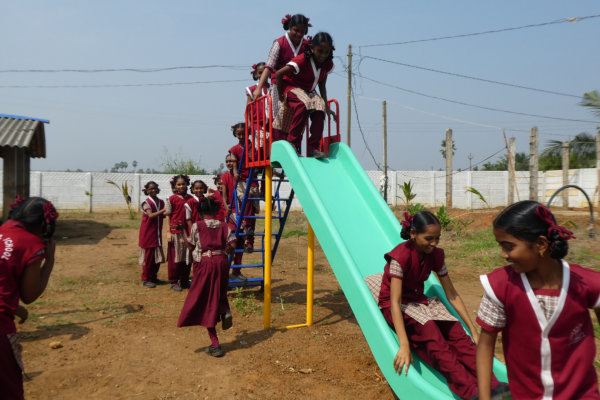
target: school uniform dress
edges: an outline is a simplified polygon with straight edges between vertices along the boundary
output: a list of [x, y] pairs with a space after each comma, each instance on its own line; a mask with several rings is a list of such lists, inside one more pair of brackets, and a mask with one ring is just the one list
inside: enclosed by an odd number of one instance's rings
[[165, 207], [165, 214], [170, 216], [171, 221], [170, 231], [172, 240], [168, 243], [168, 252], [167, 256], [168, 262], [168, 278], [171, 283], [181, 282], [185, 285], [189, 279], [190, 269], [191, 269], [189, 252], [185, 244], [182, 232], [176, 225], [185, 223], [185, 203], [192, 197], [188, 194], [183, 196], [179, 194], [174, 194], [168, 198]]
[[185, 206], [186, 218], [186, 222], [191, 220], [192, 224], [200, 219], [198, 209], [201, 199], [195, 195], [191, 195], [191, 198], [186, 201]]
[[16, 326], [14, 320], [20, 297], [20, 281], [25, 267], [35, 262], [45, 258], [45, 245], [41, 238], [29, 232], [18, 221], [9, 220], [0, 227], [0, 397], [10, 399], [23, 399], [23, 365], [21, 357], [21, 346], [18, 340]]
[[309, 115], [311, 120], [310, 133], [308, 140], [308, 149], [309, 153], [315, 150], [319, 150], [320, 142], [322, 137], [324, 125], [326, 106], [325, 102], [315, 91], [319, 83], [324, 81], [329, 73], [333, 71], [334, 65], [330, 59], [318, 68], [315, 63], [313, 57], [307, 57], [303, 54], [294, 58], [286, 64], [293, 68], [293, 74], [283, 76], [283, 83], [284, 95], [287, 99], [287, 103], [280, 108], [273, 126], [282, 132], [287, 134], [287, 139], [296, 149], [300, 148], [304, 129]]
[[229, 266], [225, 249], [236, 241], [227, 223], [214, 219], [204, 219], [192, 225], [189, 241], [194, 247], [192, 252], [193, 264], [193, 280], [182, 309], [177, 325], [179, 327], [195, 325], [199, 325], [209, 328], [215, 327], [221, 315], [230, 309], [227, 297], [227, 290], [229, 278], [228, 274]]
[[[476, 371], [476, 346], [455, 317], [453, 317], [438, 298], [428, 298], [424, 293], [424, 284], [433, 270], [441, 277], [448, 275], [444, 259], [444, 250], [437, 248], [430, 254], [420, 254], [416, 249], [413, 241], [409, 240], [400, 244], [384, 256], [387, 262], [382, 279], [379, 297], [379, 306], [388, 324], [393, 328], [390, 292], [392, 277], [402, 280], [402, 313], [407, 335], [413, 351], [446, 378], [449, 388], [461, 398], [468, 399], [478, 394]], [[492, 388], [500, 383], [493, 377]]]
[[142, 273], [141, 277], [142, 281], [157, 281], [157, 274], [161, 263], [164, 263], [164, 255], [162, 247], [162, 231], [164, 214], [151, 218], [145, 213], [148, 211], [152, 213], [157, 212], [165, 207], [165, 202], [157, 198], [147, 197], [140, 207], [143, 214], [139, 232], [139, 246], [140, 248], [139, 263], [142, 267]]
[[594, 366], [596, 352], [593, 327], [588, 309], [600, 307], [600, 273], [562, 260], [562, 287], [558, 290], [533, 290], [526, 275], [515, 272], [510, 264], [480, 277], [485, 293], [478, 313], [477, 322], [484, 330], [491, 332], [502, 332], [502, 341], [511, 393], [515, 399], [600, 399], [597, 377]]
[[[233, 199], [233, 193], [236, 189], [236, 182], [234, 177], [232, 173], [229, 171], [222, 174], [221, 177], [222, 182], [226, 189], [229, 199], [228, 197], [227, 201], [232, 212], [234, 210]], [[233, 232], [235, 232], [236, 226], [236, 216], [234, 212], [230, 213], [228, 222]], [[239, 252], [235, 252], [234, 257], [233, 263], [238, 265], [242, 263], [243, 253]], [[236, 249], [243, 249], [243, 237], [240, 237], [236, 243]], [[232, 271], [233, 274], [237, 274], [241, 273], [241, 268], [233, 268]]]
[[[298, 46], [294, 46], [289, 36], [289, 32], [274, 41], [266, 61], [265, 62], [265, 67], [271, 71], [271, 79], [270, 94], [272, 98], [273, 105], [272, 105], [274, 117], [278, 114], [280, 106], [279, 98], [277, 90], [276, 79], [275, 75], [277, 71], [282, 68], [291, 60], [295, 57], [302, 54], [310, 44], [307, 39], [303, 38]], [[274, 131], [274, 137], [276, 134]]]

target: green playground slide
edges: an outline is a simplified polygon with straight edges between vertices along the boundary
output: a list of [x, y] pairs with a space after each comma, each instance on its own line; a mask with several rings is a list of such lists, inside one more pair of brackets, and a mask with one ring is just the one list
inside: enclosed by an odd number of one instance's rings
[[[394, 373], [393, 360], [399, 348], [398, 339], [393, 330], [389, 328], [364, 280], [366, 276], [382, 272], [385, 265], [383, 255], [402, 241], [399, 234], [402, 227], [347, 145], [340, 143], [331, 144], [328, 159], [299, 158], [288, 142], [280, 141], [272, 144], [271, 157], [272, 164], [283, 168], [353, 311], [376, 361], [391, 387], [400, 399], [447, 399], [458, 398], [449, 390], [444, 378], [417, 357], [407, 376]], [[435, 277], [431, 276], [426, 283], [426, 295], [439, 297], [454, 315], [459, 316], [448, 302], [441, 286]], [[507, 382], [505, 365], [494, 359], [494, 372], [501, 381]]]

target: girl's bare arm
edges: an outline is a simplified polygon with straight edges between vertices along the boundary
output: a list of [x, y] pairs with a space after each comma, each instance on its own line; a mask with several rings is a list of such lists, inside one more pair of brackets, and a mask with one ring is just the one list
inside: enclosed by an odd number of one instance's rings
[[491, 388], [492, 370], [494, 350], [497, 336], [497, 333], [494, 333], [482, 330], [477, 347], [476, 359], [477, 371], [477, 376], [479, 395], [479, 400], [489, 400], [491, 397]]

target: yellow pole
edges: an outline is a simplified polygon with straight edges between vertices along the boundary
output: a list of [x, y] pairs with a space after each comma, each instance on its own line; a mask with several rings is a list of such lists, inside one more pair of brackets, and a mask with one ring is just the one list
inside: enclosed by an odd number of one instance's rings
[[271, 265], [272, 257], [271, 253], [272, 217], [272, 167], [268, 165], [265, 169], [265, 214], [264, 259], [264, 311], [264, 329], [270, 328], [271, 324]]
[[313, 320], [313, 309], [314, 279], [314, 252], [315, 234], [309, 222], [308, 227], [308, 238], [307, 271], [307, 309], [306, 324], [311, 327]]

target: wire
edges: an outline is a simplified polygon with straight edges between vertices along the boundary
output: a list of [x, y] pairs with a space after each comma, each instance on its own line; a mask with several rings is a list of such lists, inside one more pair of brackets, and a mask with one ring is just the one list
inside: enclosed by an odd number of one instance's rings
[[479, 32], [455, 35], [430, 38], [406, 41], [388, 43], [368, 44], [359, 46], [359, 49], [370, 47], [375, 47], [410, 44], [425, 42], [468, 37], [510, 31], [525, 29], [570, 22], [577, 22], [589, 19], [600, 17], [600, 13], [599, 15], [593, 15], [581, 17], [562, 19], [535, 24], [530, 24], [521, 26], [498, 29]]
[[202, 81], [181, 82], [161, 83], [152, 83], [130, 84], [110, 84], [88, 85], [0, 85], [0, 88], [40, 88], [44, 89], [49, 88], [55, 89], [56, 88], [103, 88], [126, 87], [134, 87], [157, 86], [176, 86], [191, 85], [204, 84], [219, 83], [242, 82], [247, 82], [247, 79], [238, 79], [236, 80], [224, 80]]
[[591, 123], [598, 123], [598, 121], [585, 120], [564, 118], [525, 113], [514, 111], [482, 106], [478, 105], [445, 98], [426, 94], [379, 81], [360, 74], [359, 76], [363, 79], [388, 87], [395, 88], [395, 89], [425, 97], [445, 101], [451, 103], [482, 109], [492, 111], [500, 112], [517, 115], [563, 121]]
[[475, 80], [490, 83], [506, 86], [529, 90], [541, 92], [551, 94], [581, 99], [582, 96], [542, 89], [535, 88], [521, 85], [492, 80], [444, 71], [423, 67], [404, 63], [390, 60], [383, 59], [369, 56], [365, 56], [360, 58], [362, 59], [371, 59], [379, 61], [403, 66], [416, 69], [439, 73], [462, 78]]
[[204, 65], [200, 66], [179, 66], [156, 68], [119, 68], [97, 69], [20, 69], [14, 69], [0, 70], [0, 73], [60, 73], [64, 72], [87, 73], [121, 72], [151, 73], [176, 70], [197, 69], [211, 69], [215, 68], [236, 69], [248, 69], [248, 67], [244, 65]]

